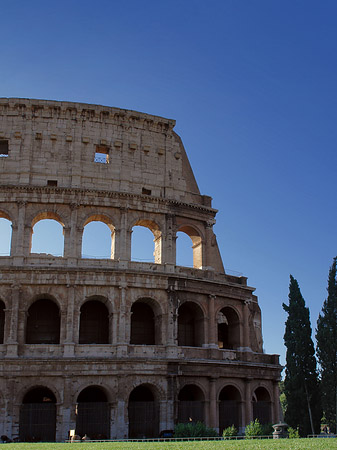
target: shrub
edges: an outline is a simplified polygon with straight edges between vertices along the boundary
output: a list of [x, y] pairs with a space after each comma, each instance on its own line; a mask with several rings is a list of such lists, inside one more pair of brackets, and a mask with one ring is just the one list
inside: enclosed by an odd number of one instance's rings
[[237, 435], [238, 431], [233, 424], [232, 426], [228, 427], [223, 430], [223, 437], [226, 438], [232, 437]]
[[201, 437], [217, 437], [218, 433], [213, 428], [209, 428], [204, 425], [201, 421], [196, 423], [188, 423], [186, 424], [180, 423], [175, 426], [174, 433], [174, 437]]
[[263, 430], [261, 425], [258, 419], [254, 419], [256, 420], [251, 422], [245, 427], [245, 436], [250, 438], [255, 436], [259, 436], [263, 435]]
[[289, 438], [298, 438], [300, 437], [299, 432], [299, 428], [295, 429], [291, 427], [289, 427], [288, 430]]
[[263, 436], [267, 436], [272, 435], [272, 434], [274, 430], [271, 423], [267, 423], [269, 424], [265, 424], [261, 425], [262, 430], [262, 434]]

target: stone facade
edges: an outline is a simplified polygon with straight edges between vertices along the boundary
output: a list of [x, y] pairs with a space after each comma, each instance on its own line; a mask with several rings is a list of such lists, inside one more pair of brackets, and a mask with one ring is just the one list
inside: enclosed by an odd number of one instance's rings
[[[257, 300], [245, 277], [226, 274], [213, 230], [216, 212], [212, 207], [211, 198], [200, 193], [181, 140], [173, 130], [175, 121], [128, 110], [86, 104], [26, 99], [0, 99], [0, 216], [12, 224], [10, 255], [0, 256], [0, 433], [24, 440], [65, 440], [70, 430], [98, 438], [155, 437], [163, 430], [171, 430], [178, 421], [203, 420], [207, 425], [220, 430], [233, 423], [241, 429], [254, 418], [275, 423], [279, 421], [278, 381], [281, 369], [277, 355], [265, 355], [262, 348], [261, 315]], [[63, 226], [64, 256], [30, 252], [34, 225], [45, 219], [54, 219]], [[111, 230], [111, 259], [89, 259], [82, 257], [83, 230], [92, 221], [104, 222]], [[152, 263], [131, 261], [132, 231], [134, 226], [147, 227], [154, 235], [154, 259]], [[176, 265], [176, 239], [179, 231], [189, 235], [193, 250], [193, 268]]]

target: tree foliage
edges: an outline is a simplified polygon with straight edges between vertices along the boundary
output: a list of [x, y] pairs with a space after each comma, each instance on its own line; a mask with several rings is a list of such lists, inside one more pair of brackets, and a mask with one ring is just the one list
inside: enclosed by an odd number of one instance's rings
[[283, 308], [288, 314], [285, 331], [284, 340], [287, 349], [286, 356], [286, 374], [284, 384], [284, 390], [287, 402], [287, 408], [285, 414], [285, 420], [292, 428], [298, 428], [301, 436], [314, 433], [319, 433], [320, 426], [321, 411], [318, 384], [318, 376], [316, 368], [315, 350], [311, 336], [312, 332], [311, 327], [309, 310], [305, 305], [297, 280], [290, 275], [289, 296], [289, 305], [283, 304]]
[[329, 426], [336, 430], [336, 413], [337, 391], [337, 283], [336, 279], [337, 259], [336, 256], [329, 271], [328, 286], [328, 296], [324, 303], [317, 322], [316, 338], [317, 342], [317, 354], [320, 367], [322, 403], [324, 413]]

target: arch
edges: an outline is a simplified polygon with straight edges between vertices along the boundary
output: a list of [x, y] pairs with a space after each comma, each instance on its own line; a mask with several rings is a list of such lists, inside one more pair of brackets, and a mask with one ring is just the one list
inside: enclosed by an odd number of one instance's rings
[[189, 237], [192, 243], [193, 259], [193, 268], [201, 269], [203, 265], [202, 244], [203, 239], [201, 233], [195, 228], [189, 225], [181, 225], [177, 231], [177, 240], [176, 251], [178, 256], [180, 253], [180, 242], [178, 236], [178, 232], [184, 233]]
[[154, 438], [159, 436], [159, 403], [156, 398], [154, 385], [142, 384], [132, 390], [129, 397], [128, 407], [129, 423], [129, 438]]
[[[151, 220], [145, 219], [139, 219], [134, 223], [132, 227], [131, 250], [131, 259], [137, 261], [144, 261], [153, 262], [157, 264], [162, 264], [162, 234], [160, 229], [157, 223]], [[153, 236], [153, 240], [154, 244], [150, 243], [150, 238], [149, 234], [145, 232], [144, 228], [150, 231]], [[135, 227], [143, 228], [143, 230], [139, 229], [139, 233]], [[154, 252], [151, 255], [150, 252]]]
[[56, 427], [56, 397], [50, 389], [46, 387], [37, 387], [30, 390], [24, 395], [20, 409], [19, 430], [19, 437], [20, 441], [31, 442], [50, 442], [55, 441]]
[[158, 336], [158, 332], [156, 333], [155, 315], [152, 307], [147, 299], [142, 299], [136, 301], [131, 308], [131, 325], [130, 340], [130, 344], [143, 345], [156, 345], [156, 337]]
[[220, 349], [237, 349], [240, 345], [240, 321], [239, 317], [237, 313], [233, 308], [229, 307], [223, 307], [217, 315], [218, 341], [218, 345]]
[[0, 243], [0, 256], [10, 256], [11, 251], [12, 229], [12, 223], [8, 215], [6, 214], [2, 211], [0, 211], [0, 234], [1, 238]]
[[[59, 215], [55, 212], [45, 211], [36, 215], [32, 221], [30, 253], [46, 253], [55, 256], [63, 256], [64, 252], [64, 223]], [[53, 239], [49, 239], [52, 235]]]
[[80, 312], [79, 344], [109, 344], [109, 312], [107, 306], [102, 301], [95, 299], [86, 301], [81, 307]]
[[202, 389], [198, 386], [194, 384], [186, 384], [180, 391], [178, 397], [178, 423], [200, 422], [204, 422], [205, 418], [204, 413], [205, 415], [204, 409], [205, 397]]
[[85, 221], [83, 226], [82, 247], [82, 258], [114, 259], [115, 251], [115, 228], [111, 220], [108, 216], [101, 214], [95, 214], [89, 216]]
[[60, 313], [58, 305], [53, 301], [48, 298], [41, 298], [32, 303], [28, 310], [28, 313], [26, 331], [26, 344], [59, 344], [60, 340]]
[[0, 301], [0, 344], [2, 344], [4, 343], [4, 339], [5, 321], [5, 308], [6, 310], [5, 304], [1, 299]]
[[178, 346], [184, 346], [199, 347], [203, 345], [204, 341], [204, 315], [202, 310], [200, 306], [194, 302], [185, 302], [179, 307], [178, 312]]
[[261, 424], [267, 424], [272, 422], [271, 409], [271, 399], [270, 395], [268, 391], [265, 387], [260, 386], [255, 390], [252, 398], [253, 406], [253, 420], [258, 419]]
[[82, 437], [86, 434], [91, 439], [110, 439], [110, 413], [108, 399], [106, 394], [103, 388], [99, 386], [90, 386], [83, 389], [79, 394], [77, 398], [76, 411], [76, 434]]
[[231, 385], [226, 385], [221, 391], [219, 397], [219, 430], [221, 435], [224, 429], [233, 425], [239, 430], [241, 423], [240, 417], [241, 395], [239, 391], [236, 387]]

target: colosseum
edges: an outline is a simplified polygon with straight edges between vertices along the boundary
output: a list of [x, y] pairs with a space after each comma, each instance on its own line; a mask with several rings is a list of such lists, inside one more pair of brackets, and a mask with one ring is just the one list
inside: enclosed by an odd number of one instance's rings
[[[247, 423], [256, 418], [263, 423], [276, 423], [279, 419], [279, 396], [278, 385], [281, 369], [278, 356], [264, 354], [261, 327], [261, 313], [253, 288], [247, 284], [247, 277], [226, 274], [213, 230], [217, 210], [213, 208], [211, 197], [200, 193], [180, 137], [174, 131], [175, 121], [130, 110], [86, 104], [40, 100], [3, 98], [0, 102], [0, 156], [1, 190], [0, 219], [11, 228], [7, 254], [0, 256], [0, 434], [24, 441], [64, 441], [70, 432], [96, 439], [152, 438], [172, 429], [178, 423], [202, 421], [220, 432], [232, 423], [242, 432]], [[55, 222], [60, 228], [64, 254], [56, 256], [47, 252], [35, 252], [32, 247], [33, 233], [42, 221]], [[90, 258], [83, 253], [84, 234], [93, 222], [99, 222], [109, 230], [109, 256]], [[144, 227], [152, 233], [153, 262], [138, 261], [132, 258], [134, 227]], [[191, 266], [179, 265], [176, 258], [179, 241], [185, 235], [191, 244]]]

